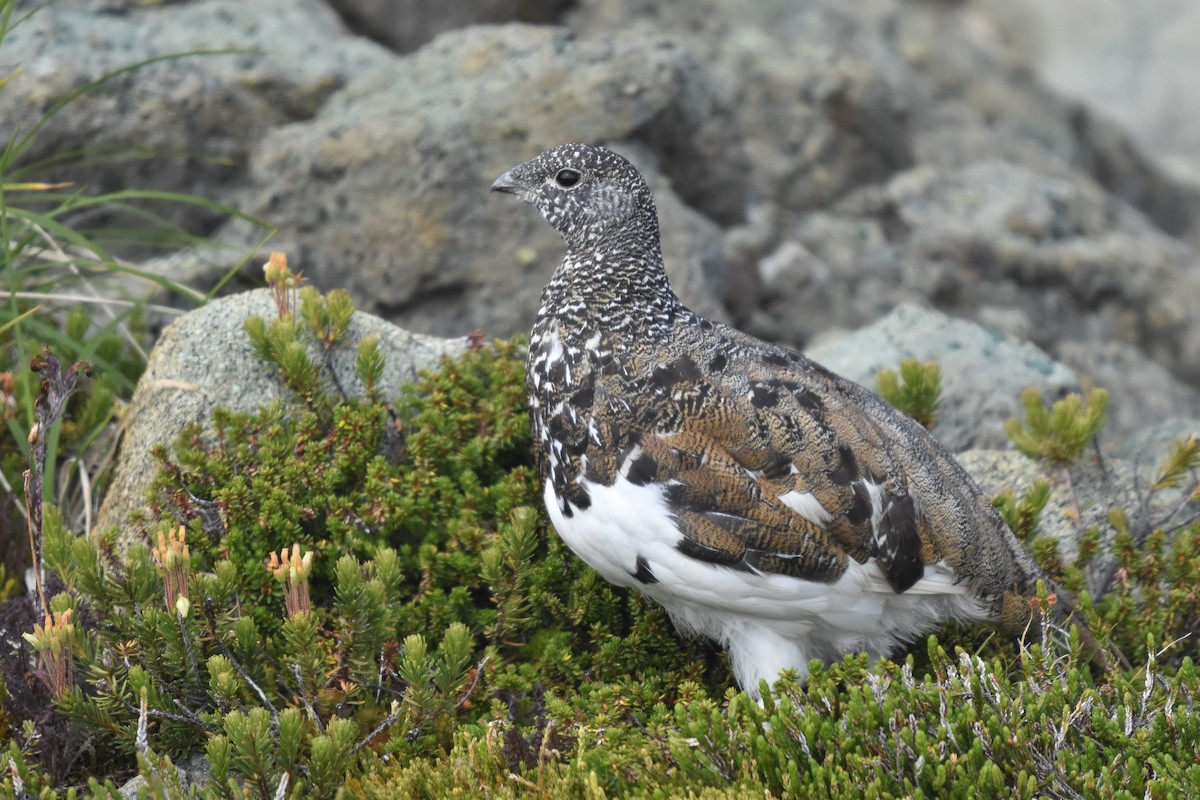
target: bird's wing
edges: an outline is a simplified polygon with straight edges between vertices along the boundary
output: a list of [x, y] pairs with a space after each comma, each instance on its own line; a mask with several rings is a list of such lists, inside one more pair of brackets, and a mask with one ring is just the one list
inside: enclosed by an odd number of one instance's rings
[[[716, 357], [703, 364], [687, 355], [655, 368], [642, 389], [659, 415], [641, 426], [641, 435], [623, 452], [618, 468], [631, 482], [659, 482], [686, 538], [679, 547], [687, 554], [706, 561], [818, 581], [836, 581], [846, 569], [849, 558], [863, 563], [873, 558], [894, 592], [910, 590], [924, 576], [926, 565], [946, 561], [952, 568], [970, 556], [942, 527], [969, 526], [976, 492], [968, 479], [966, 496], [957, 485], [945, 487], [931, 513], [914, 499], [914, 488], [938, 491], [938, 483], [954, 483], [938, 472], [944, 455], [917, 426], [861, 388], [786, 350], [770, 351], [761, 363], [740, 363], [736, 369], [724, 370]], [[959, 484], [966, 476], [952, 473]]]

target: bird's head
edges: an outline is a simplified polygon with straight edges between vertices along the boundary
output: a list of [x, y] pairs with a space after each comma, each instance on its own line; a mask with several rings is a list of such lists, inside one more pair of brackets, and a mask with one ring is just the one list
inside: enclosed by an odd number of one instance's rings
[[573, 143], [559, 146], [507, 171], [492, 184], [491, 190], [515, 195], [538, 208], [571, 249], [591, 246], [617, 232], [626, 233], [637, 230], [641, 225], [657, 229], [657, 217], [651, 193], [644, 179], [625, 158], [603, 147], [587, 144]]

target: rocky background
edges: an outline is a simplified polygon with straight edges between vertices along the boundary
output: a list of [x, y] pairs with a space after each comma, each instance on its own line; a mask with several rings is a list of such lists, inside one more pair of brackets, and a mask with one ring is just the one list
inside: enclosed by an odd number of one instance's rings
[[[653, 181], [675, 287], [692, 306], [767, 338], [810, 349], [859, 380], [911, 353], [946, 363], [948, 416], [940, 433], [952, 447], [1004, 446], [999, 422], [1016, 412], [1019, 390], [1032, 382], [1056, 393], [1099, 384], [1112, 390], [1110, 450], [1127, 456], [1200, 426], [1200, 182], [1199, 10], [1190, 0], [1036, 2], [1032, 0], [675, 0], [252, 0], [60, 0], [13, 28], [0, 50], [0, 74], [21, 70], [0, 95], [0, 136], [6, 138], [87, 82], [134, 62], [183, 51], [233, 49], [231, 53], [163, 60], [124, 74], [66, 107], [38, 134], [36, 157], [133, 145], [173, 156], [69, 168], [69, 179], [100, 191], [133, 186], [199, 194], [229, 203], [279, 228], [271, 242], [320, 289], [347, 287], [361, 308], [421, 334], [456, 337], [478, 329], [497, 337], [527, 331], [562, 244], [539, 216], [487, 193], [494, 176], [550, 145], [580, 139], [606, 143], [631, 157]], [[147, 266], [203, 289], [261, 238], [243, 223], [201, 214], [178, 219], [187, 229], [233, 246], [157, 256]]]

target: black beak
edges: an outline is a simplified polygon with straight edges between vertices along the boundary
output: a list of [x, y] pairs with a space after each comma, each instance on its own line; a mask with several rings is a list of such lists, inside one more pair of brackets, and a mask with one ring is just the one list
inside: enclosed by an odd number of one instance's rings
[[509, 170], [497, 178], [493, 183], [490, 191], [512, 194], [519, 194], [522, 188], [520, 184], [513, 174], [513, 170]]

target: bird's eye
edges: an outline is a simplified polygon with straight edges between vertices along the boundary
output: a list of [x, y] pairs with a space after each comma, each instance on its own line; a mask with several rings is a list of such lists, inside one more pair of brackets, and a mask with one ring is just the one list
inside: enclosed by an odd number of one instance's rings
[[558, 185], [564, 188], [568, 188], [573, 186], [578, 183], [581, 178], [580, 172], [566, 168], [559, 171], [555, 176], [555, 180]]

